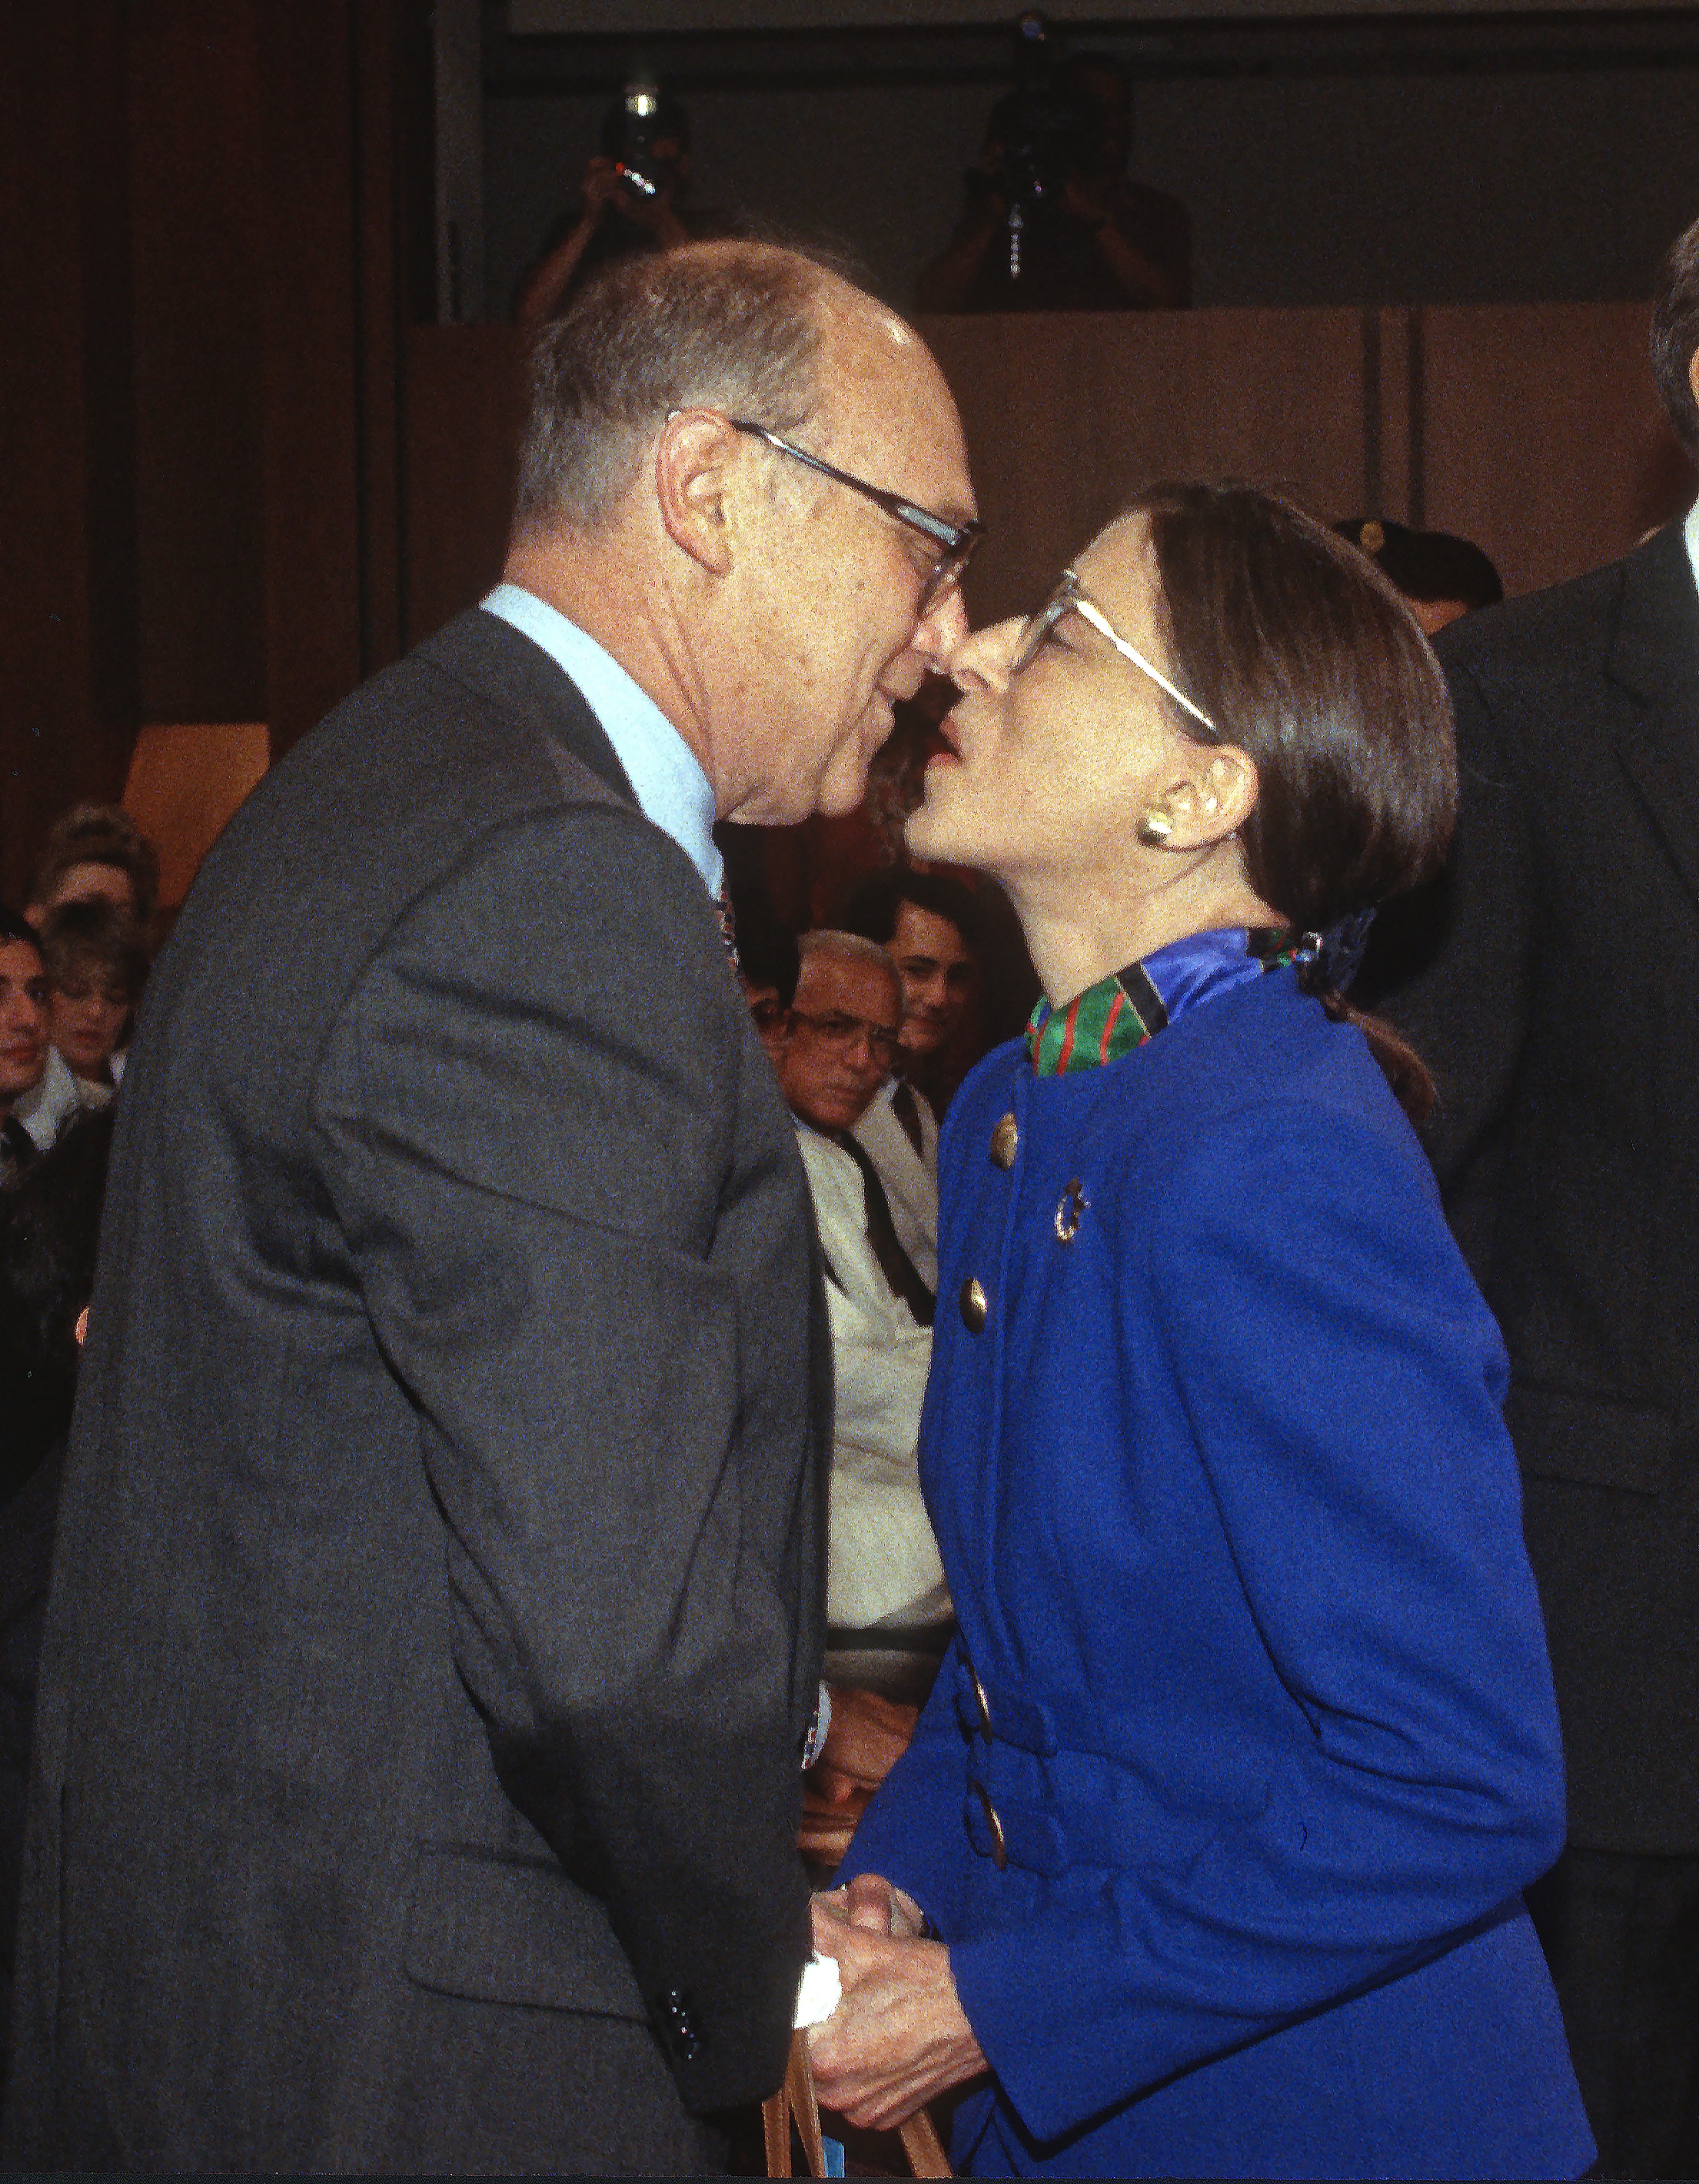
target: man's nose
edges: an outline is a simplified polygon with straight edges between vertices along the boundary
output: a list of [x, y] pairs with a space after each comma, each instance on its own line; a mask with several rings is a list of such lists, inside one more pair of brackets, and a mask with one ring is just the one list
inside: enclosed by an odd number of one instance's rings
[[967, 619], [959, 586], [952, 582], [932, 601], [917, 623], [911, 648], [933, 667], [944, 671], [950, 652], [967, 635]]

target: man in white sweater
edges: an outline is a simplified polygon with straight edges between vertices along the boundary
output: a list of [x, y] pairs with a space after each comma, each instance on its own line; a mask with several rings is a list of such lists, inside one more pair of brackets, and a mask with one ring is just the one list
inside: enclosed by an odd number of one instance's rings
[[795, 1118], [825, 1259], [836, 1380], [827, 1604], [831, 1647], [863, 1653], [853, 1680], [905, 1697], [919, 1665], [903, 1660], [917, 1645], [927, 1668], [937, 1658], [927, 1635], [949, 1623], [950, 1606], [916, 1477], [916, 1440], [931, 1351], [932, 1292], [895, 1234], [890, 1206], [874, 1166], [851, 1134], [890, 1072], [903, 1021], [902, 989], [891, 959], [875, 944], [850, 934], [816, 931], [800, 940], [801, 967], [780, 1079]]

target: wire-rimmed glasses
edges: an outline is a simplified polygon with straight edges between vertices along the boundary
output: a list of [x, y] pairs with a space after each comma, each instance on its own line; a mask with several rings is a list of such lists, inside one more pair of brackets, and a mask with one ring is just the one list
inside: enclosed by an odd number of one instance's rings
[[806, 1027], [822, 1043], [834, 1051], [847, 1056], [863, 1036], [873, 1061], [888, 1073], [900, 1050], [900, 1032], [843, 1011], [816, 1012], [794, 1009], [790, 1011], [793, 1022]]
[[958, 583], [984, 532], [984, 526], [975, 519], [955, 524], [893, 492], [871, 485], [786, 439], [766, 426], [749, 420], [730, 417], [733, 430], [753, 437], [825, 476], [864, 496], [894, 519], [929, 538], [940, 550], [917, 605], [916, 618], [922, 618], [944, 590]]
[[1008, 670], [1011, 676], [1021, 672], [1033, 660], [1047, 636], [1069, 612], [1076, 613], [1150, 679], [1186, 713], [1215, 737], [1221, 733], [1213, 720], [1114, 627], [1100, 607], [1083, 591], [1076, 571], [1066, 569], [1049, 600], [1027, 621]]

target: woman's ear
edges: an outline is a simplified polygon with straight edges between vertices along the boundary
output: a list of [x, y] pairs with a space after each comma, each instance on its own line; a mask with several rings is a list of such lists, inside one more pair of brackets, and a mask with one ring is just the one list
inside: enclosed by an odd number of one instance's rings
[[1257, 770], [1249, 754], [1237, 745], [1195, 746], [1200, 764], [1165, 793], [1163, 805], [1173, 822], [1165, 845], [1174, 851], [1205, 850], [1237, 833], [1255, 809], [1261, 787]]

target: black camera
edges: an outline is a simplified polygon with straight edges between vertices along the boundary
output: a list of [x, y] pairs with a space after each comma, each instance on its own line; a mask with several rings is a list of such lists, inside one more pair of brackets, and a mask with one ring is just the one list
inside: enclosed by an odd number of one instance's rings
[[618, 144], [615, 154], [616, 168], [621, 188], [635, 199], [651, 200], [658, 197], [677, 179], [672, 160], [658, 155], [655, 146], [671, 133], [658, 86], [651, 80], [638, 78], [625, 85]]
[[1044, 14], [1034, 8], [1019, 16], [1014, 30], [1015, 87], [1000, 107], [1001, 156], [996, 188], [1006, 204], [1030, 212], [1062, 190], [1081, 142], [1081, 117], [1075, 104], [1055, 88], [1056, 43]]

